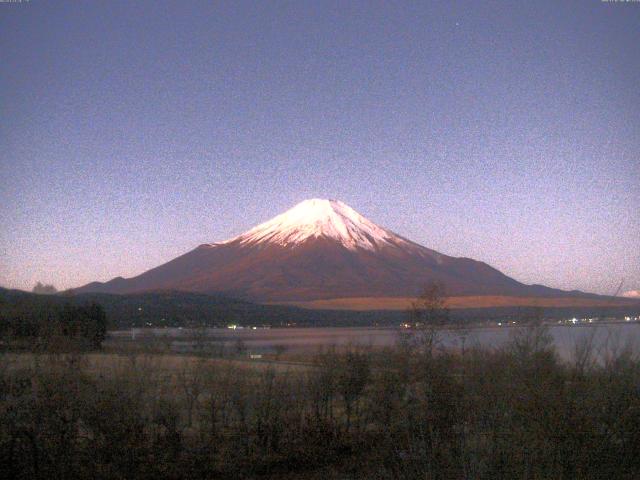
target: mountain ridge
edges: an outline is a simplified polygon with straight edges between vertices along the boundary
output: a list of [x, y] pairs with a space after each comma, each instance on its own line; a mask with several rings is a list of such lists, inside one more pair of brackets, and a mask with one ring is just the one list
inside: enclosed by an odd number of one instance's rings
[[571, 296], [597, 297], [596, 295], [575, 291], [569, 292], [540, 285], [525, 285], [483, 262], [464, 257], [452, 257], [420, 245], [374, 223], [344, 203], [336, 200], [310, 199], [302, 202], [283, 213], [237, 236], [222, 242], [203, 244], [176, 258], [129, 279], [117, 277], [105, 283], [94, 282], [73, 290], [77, 292], [138, 293], [154, 290], [172, 290], [205, 293], [221, 293], [258, 302], [310, 301], [354, 297], [410, 297], [418, 295], [426, 284], [436, 281], [445, 284], [448, 296], [495, 295], [546, 297]]

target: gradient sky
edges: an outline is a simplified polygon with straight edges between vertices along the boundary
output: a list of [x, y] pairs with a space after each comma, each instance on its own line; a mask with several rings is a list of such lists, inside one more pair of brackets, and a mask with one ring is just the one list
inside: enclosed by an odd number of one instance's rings
[[138, 274], [206, 242], [225, 240], [311, 196], [340, 199], [377, 223], [441, 253], [483, 260], [522, 282], [611, 294], [623, 278], [625, 291], [640, 287], [640, 4], [603, 3], [599, 0], [512, 2], [243, 2], [177, 1], [31, 2], [0, 4], [0, 286], [30, 289], [39, 280], [62, 288]]

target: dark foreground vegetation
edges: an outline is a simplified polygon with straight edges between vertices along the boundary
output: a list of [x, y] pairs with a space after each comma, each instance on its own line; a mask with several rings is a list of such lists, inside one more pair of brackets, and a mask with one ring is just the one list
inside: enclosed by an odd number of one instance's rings
[[0, 364], [0, 477], [20, 479], [126, 478], [181, 479], [233, 478], [494, 479], [566, 479], [587, 478], [634, 479], [640, 477], [640, 363], [630, 350], [609, 351], [596, 361], [588, 341], [578, 346], [572, 363], [559, 362], [543, 326], [520, 332], [501, 350], [438, 351], [436, 332], [400, 339], [397, 347], [389, 350], [350, 349], [319, 353], [297, 368], [276, 363], [249, 366], [227, 360], [147, 354], [113, 355], [68, 352], [64, 354], [3, 353]]
[[11, 302], [3, 302], [0, 297], [0, 345], [5, 349], [38, 351], [99, 350], [106, 337], [108, 324], [106, 315], [102, 306], [94, 302], [75, 305], [69, 302], [34, 302], [32, 296], [15, 299]]

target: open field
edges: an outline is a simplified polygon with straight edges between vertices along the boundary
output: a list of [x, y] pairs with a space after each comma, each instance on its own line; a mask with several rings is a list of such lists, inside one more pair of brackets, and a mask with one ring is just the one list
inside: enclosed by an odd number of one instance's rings
[[[83, 368], [86, 373], [93, 375], [100, 375], [122, 373], [133, 367], [141, 367], [152, 370], [165, 379], [172, 379], [176, 372], [190, 370], [196, 368], [223, 368], [234, 369], [241, 373], [250, 371], [258, 372], [270, 369], [282, 372], [303, 372], [311, 368], [304, 363], [285, 360], [279, 361], [268, 359], [251, 360], [245, 357], [237, 358], [217, 358], [180, 354], [152, 353], [85, 353], [81, 355]], [[5, 368], [11, 370], [31, 369], [41, 366], [42, 362], [47, 362], [53, 357], [47, 354], [15, 353], [1, 353]], [[63, 357], [54, 357], [58, 359]]]
[[[622, 298], [578, 298], [568, 297], [546, 298], [531, 297], [499, 296], [457, 296], [447, 297], [447, 307], [454, 309], [504, 307], [598, 307], [631, 306], [640, 304], [637, 300]], [[276, 304], [294, 306], [310, 309], [367, 311], [382, 310], [407, 310], [415, 300], [415, 298], [405, 297], [359, 297], [355, 298], [338, 298], [321, 300], [294, 302], [278, 302]]]

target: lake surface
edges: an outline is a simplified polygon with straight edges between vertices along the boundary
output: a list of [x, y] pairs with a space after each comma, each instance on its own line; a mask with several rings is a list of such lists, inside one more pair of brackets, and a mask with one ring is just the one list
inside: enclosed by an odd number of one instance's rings
[[[241, 329], [213, 328], [202, 330], [195, 330], [174, 328], [154, 329], [138, 329], [110, 332], [111, 338], [136, 342], [143, 342], [152, 339], [165, 342], [175, 351], [192, 351], [196, 343], [211, 347], [216, 346], [231, 349], [240, 343], [251, 353], [267, 353], [280, 349], [289, 352], [311, 352], [334, 347], [342, 347], [350, 345], [381, 347], [391, 347], [397, 343], [401, 333], [409, 331], [401, 328], [347, 328], [333, 327], [331, 328], [297, 328]], [[601, 353], [629, 347], [640, 353], [640, 321], [597, 325], [555, 325], [548, 328], [559, 354], [565, 358], [570, 358], [579, 343], [591, 339], [593, 346]], [[469, 329], [465, 332], [446, 330], [441, 332], [442, 346], [453, 348], [461, 348], [463, 340], [466, 348], [477, 346], [489, 348], [497, 348], [509, 341], [516, 332], [521, 331], [523, 327], [511, 326], [487, 327]]]

